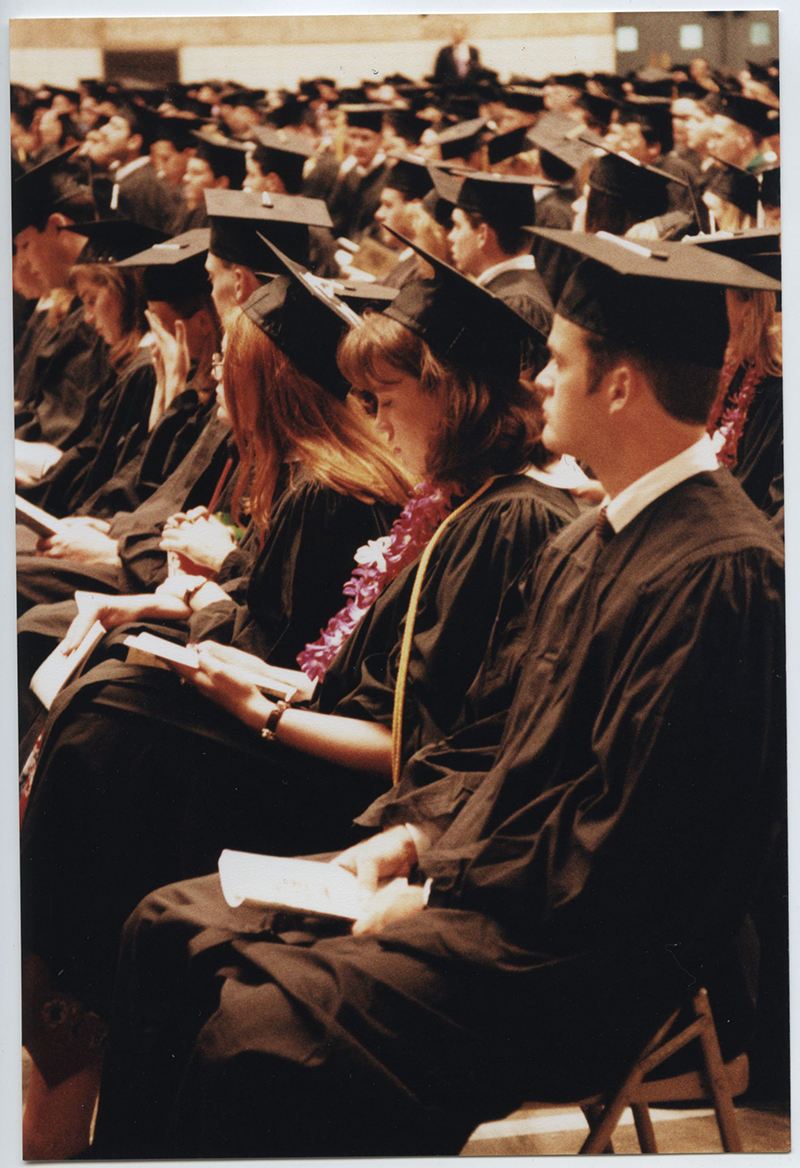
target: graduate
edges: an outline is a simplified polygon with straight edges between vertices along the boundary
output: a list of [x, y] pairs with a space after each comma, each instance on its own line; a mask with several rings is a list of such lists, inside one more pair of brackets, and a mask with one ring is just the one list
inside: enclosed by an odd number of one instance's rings
[[704, 428], [728, 341], [724, 287], [772, 287], [772, 282], [733, 261], [673, 243], [645, 256], [614, 240], [551, 232], [550, 237], [585, 254], [559, 300], [541, 384], [546, 393], [544, 441], [589, 461], [608, 492], [607, 505], [570, 525], [543, 548], [533, 582], [520, 676], [495, 762], [482, 774], [447, 771], [420, 790], [401, 782], [376, 810], [376, 834], [337, 857], [368, 889], [387, 879], [348, 934], [261, 910], [226, 906], [216, 876], [159, 891], [144, 901], [126, 929], [93, 1151], [98, 1158], [407, 1155], [457, 1154], [477, 1123], [505, 1115], [525, 1099], [581, 1098], [612, 1082], [673, 1008], [704, 983], [729, 1026], [723, 1045], [729, 1057], [738, 1048], [734, 945], [776, 821], [785, 812], [782, 554], [780, 540], [715, 456]]
[[[316, 849], [332, 836], [344, 844], [352, 816], [391, 782], [393, 724], [400, 758], [458, 726], [463, 694], [479, 668], [506, 586], [545, 538], [579, 510], [570, 496], [536, 469], [550, 460], [540, 449], [535, 396], [517, 380], [526, 324], [499, 300], [440, 263], [435, 280], [406, 286], [382, 315], [367, 321], [342, 343], [341, 365], [371, 397], [378, 427], [397, 456], [419, 476], [431, 475], [368, 573], [357, 603], [368, 610], [337, 656], [342, 630], [312, 653], [312, 663], [325, 665], [325, 677], [312, 706], [310, 678], [285, 669], [297, 622], [287, 610], [278, 629], [274, 603], [269, 612], [256, 652], [269, 653], [270, 665], [241, 652], [235, 629], [232, 650], [202, 642], [199, 668], [183, 672], [183, 688], [171, 674], [115, 663], [92, 670], [62, 694], [53, 707], [25, 823], [26, 951], [31, 954], [28, 1046], [42, 1075], [32, 1112], [39, 1122], [59, 1096], [59, 1085], [79, 1074], [91, 1086], [94, 1050], [79, 1043], [73, 1051], [41, 1026], [42, 988], [52, 979], [92, 1014], [107, 1015], [118, 929], [140, 895], [163, 880], [164, 871], [201, 873], [214, 865], [222, 845], [289, 851]], [[271, 306], [274, 285], [268, 285], [247, 302], [249, 320], [308, 361], [325, 361], [306, 346], [307, 323], [281, 318]], [[431, 524], [445, 523], [422, 580], [405, 683], [398, 682], [401, 645], [414, 582], [416, 554], [431, 535]], [[58, 873], [77, 840], [57, 830], [53, 809], [63, 798], [100, 847], [81, 848], [69, 890]], [[233, 666], [243, 664], [298, 687], [296, 706], [267, 702], [257, 687], [239, 684]], [[275, 584], [289, 578], [294, 595], [321, 595], [318, 556], [309, 548], [310, 560], [274, 564]], [[163, 616], [171, 596], [175, 615], [200, 605], [208, 585], [188, 579], [180, 599], [169, 582], [150, 602]], [[234, 399], [244, 372], [229, 349]], [[305, 532], [297, 523], [285, 535], [290, 547], [302, 544]], [[85, 940], [70, 959], [63, 946], [77, 931]], [[403, 684], [401, 720], [394, 715], [396, 687]], [[340, 386], [343, 375], [332, 369], [326, 376]], [[85, 803], [95, 808], [86, 818], [77, 808]]]

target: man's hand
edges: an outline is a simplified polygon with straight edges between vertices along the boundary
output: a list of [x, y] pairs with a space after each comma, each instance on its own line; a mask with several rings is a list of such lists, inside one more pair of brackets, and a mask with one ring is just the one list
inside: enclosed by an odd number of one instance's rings
[[410, 834], [404, 826], [397, 825], [366, 840], [344, 851], [332, 861], [355, 874], [360, 884], [370, 892], [377, 892], [380, 881], [398, 877], [407, 877], [417, 858], [416, 848]]
[[425, 905], [425, 893], [423, 887], [409, 884], [403, 876], [393, 880], [372, 897], [367, 912], [355, 921], [352, 930], [353, 935], [365, 935], [379, 932], [391, 923], [422, 911]]

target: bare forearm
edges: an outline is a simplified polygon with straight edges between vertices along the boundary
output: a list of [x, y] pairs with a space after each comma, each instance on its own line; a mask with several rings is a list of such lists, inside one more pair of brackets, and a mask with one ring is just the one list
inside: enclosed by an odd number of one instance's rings
[[283, 714], [278, 727], [278, 739], [287, 746], [356, 770], [372, 772], [389, 776], [391, 772], [391, 730], [378, 723], [290, 708]]

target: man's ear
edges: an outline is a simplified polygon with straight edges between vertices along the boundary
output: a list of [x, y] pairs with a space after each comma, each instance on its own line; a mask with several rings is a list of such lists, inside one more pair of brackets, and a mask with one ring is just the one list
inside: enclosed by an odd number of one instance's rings
[[48, 218], [45, 231], [52, 230], [55, 234], [71, 224], [71, 220], [61, 213], [54, 211]]
[[230, 186], [230, 180], [228, 175], [220, 175], [215, 180], [213, 184], [214, 189], [228, 189]]
[[138, 134], [133, 134], [129, 137], [127, 146], [129, 154], [138, 154], [142, 153], [143, 147], [143, 138], [141, 134], [137, 133]]
[[608, 376], [607, 385], [603, 388], [608, 404], [609, 414], [618, 414], [629, 406], [638, 393], [639, 384], [635, 368], [628, 363], [623, 361], [612, 369]]
[[481, 221], [476, 229], [477, 242], [482, 249], [485, 248], [489, 238], [489, 233], [490, 229], [488, 224], [483, 219]]

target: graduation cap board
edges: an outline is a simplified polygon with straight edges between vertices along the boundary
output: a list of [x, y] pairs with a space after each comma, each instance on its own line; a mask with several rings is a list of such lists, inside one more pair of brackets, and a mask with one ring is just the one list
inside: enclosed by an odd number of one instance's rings
[[487, 124], [488, 119], [481, 117], [458, 123], [438, 133], [438, 141], [441, 153], [443, 159], [465, 157], [478, 150], [481, 144], [482, 133]]
[[157, 243], [118, 262], [116, 266], [121, 268], [136, 267], [143, 269], [145, 294], [148, 301], [164, 301], [171, 302], [208, 291], [209, 285], [204, 265], [209, 246], [211, 232], [209, 228], [197, 228]]
[[366, 129], [379, 134], [382, 129], [384, 116], [393, 111], [394, 107], [384, 103], [371, 103], [367, 102], [359, 104], [340, 104], [338, 107], [345, 115], [349, 127]]
[[252, 154], [253, 159], [264, 175], [275, 173], [292, 192], [299, 191], [302, 181], [305, 164], [314, 152], [302, 139], [285, 135], [272, 128], [259, 127], [251, 134], [251, 140], [254, 144]]
[[311, 273], [284, 254], [265, 236], [259, 233], [261, 241], [272, 260], [270, 266], [280, 273], [267, 284], [253, 293], [243, 307], [245, 313], [289, 358], [303, 373], [340, 400], [344, 400], [350, 388], [349, 383], [338, 370], [336, 354], [340, 340], [348, 328], [360, 326], [361, 321], [357, 314], [335, 294], [327, 281], [320, 281]]
[[688, 181], [652, 165], [645, 164], [623, 151], [619, 152], [611, 150], [592, 134], [585, 132], [582, 139], [598, 147], [604, 154], [594, 163], [587, 180], [591, 188], [612, 196], [627, 204], [640, 221], [658, 216], [666, 211], [668, 199], [667, 187], [671, 182], [683, 187], [688, 191], [697, 225], [701, 227], [701, 219], [692, 184]]
[[780, 125], [780, 117], [778, 109], [761, 101], [738, 94], [727, 94], [723, 97], [721, 113], [739, 124], [744, 126], [760, 137], [765, 138], [779, 133]]
[[167, 234], [159, 230], [124, 218], [111, 219], [91, 221], [69, 226], [65, 229], [87, 238], [87, 242], [77, 260], [76, 264], [107, 263], [115, 263], [167, 239]]
[[761, 228], [735, 233], [722, 232], [715, 235], [688, 237], [683, 242], [692, 244], [731, 258], [749, 266], [777, 281], [781, 279], [781, 239], [780, 232], [769, 228]]
[[308, 227], [331, 227], [333, 223], [324, 200], [279, 194], [207, 189], [204, 193], [207, 211], [211, 220], [210, 252], [225, 261], [255, 269], [264, 263], [264, 253], [257, 236], [261, 231], [283, 251], [297, 261], [307, 259]]
[[489, 225], [532, 225], [535, 221], [535, 207], [532, 189], [539, 181], [529, 177], [502, 175], [475, 171], [464, 176], [456, 198], [457, 206], [467, 212], [479, 214]]
[[519, 374], [526, 345], [533, 333], [539, 341], [541, 336], [532, 325], [494, 294], [400, 234], [388, 228], [396, 237], [419, 254], [434, 269], [434, 278], [430, 280], [415, 279], [404, 285], [394, 300], [384, 311], [384, 315], [399, 322], [422, 338], [439, 358], [464, 367], [477, 375], [492, 378], [517, 378]]
[[72, 201], [79, 200], [86, 202], [87, 215], [88, 219], [93, 208], [90, 188], [79, 181], [68, 165], [78, 146], [74, 145], [22, 174], [14, 180], [12, 191], [12, 232], [14, 237], [27, 227], [43, 223], [49, 215]]
[[660, 242], [651, 248], [606, 233], [588, 234], [533, 227], [532, 233], [586, 257], [571, 274], [556, 308], [557, 314], [582, 328], [636, 352], [675, 361], [682, 360], [711, 368], [721, 368], [728, 339], [728, 324], [725, 293], [727, 287], [779, 291], [780, 283], [737, 260], [681, 242]]
[[595, 154], [595, 143], [585, 139], [585, 126], [564, 114], [552, 110], [541, 117], [534, 127], [527, 129], [527, 139], [530, 144], [553, 155], [566, 165], [576, 170]]
[[433, 179], [425, 161], [408, 155], [400, 155], [393, 164], [384, 185], [389, 188], [401, 192], [408, 200], [421, 199], [431, 190], [434, 184]]
[[717, 164], [707, 177], [706, 192], [715, 195], [736, 207], [744, 214], [753, 218], [757, 217], [760, 188], [756, 175], [732, 164], [716, 159]]
[[245, 178], [247, 145], [242, 142], [237, 142], [218, 134], [211, 135], [191, 130], [192, 142], [196, 149], [196, 156], [207, 163], [217, 177], [226, 176], [233, 187], [240, 187]]

